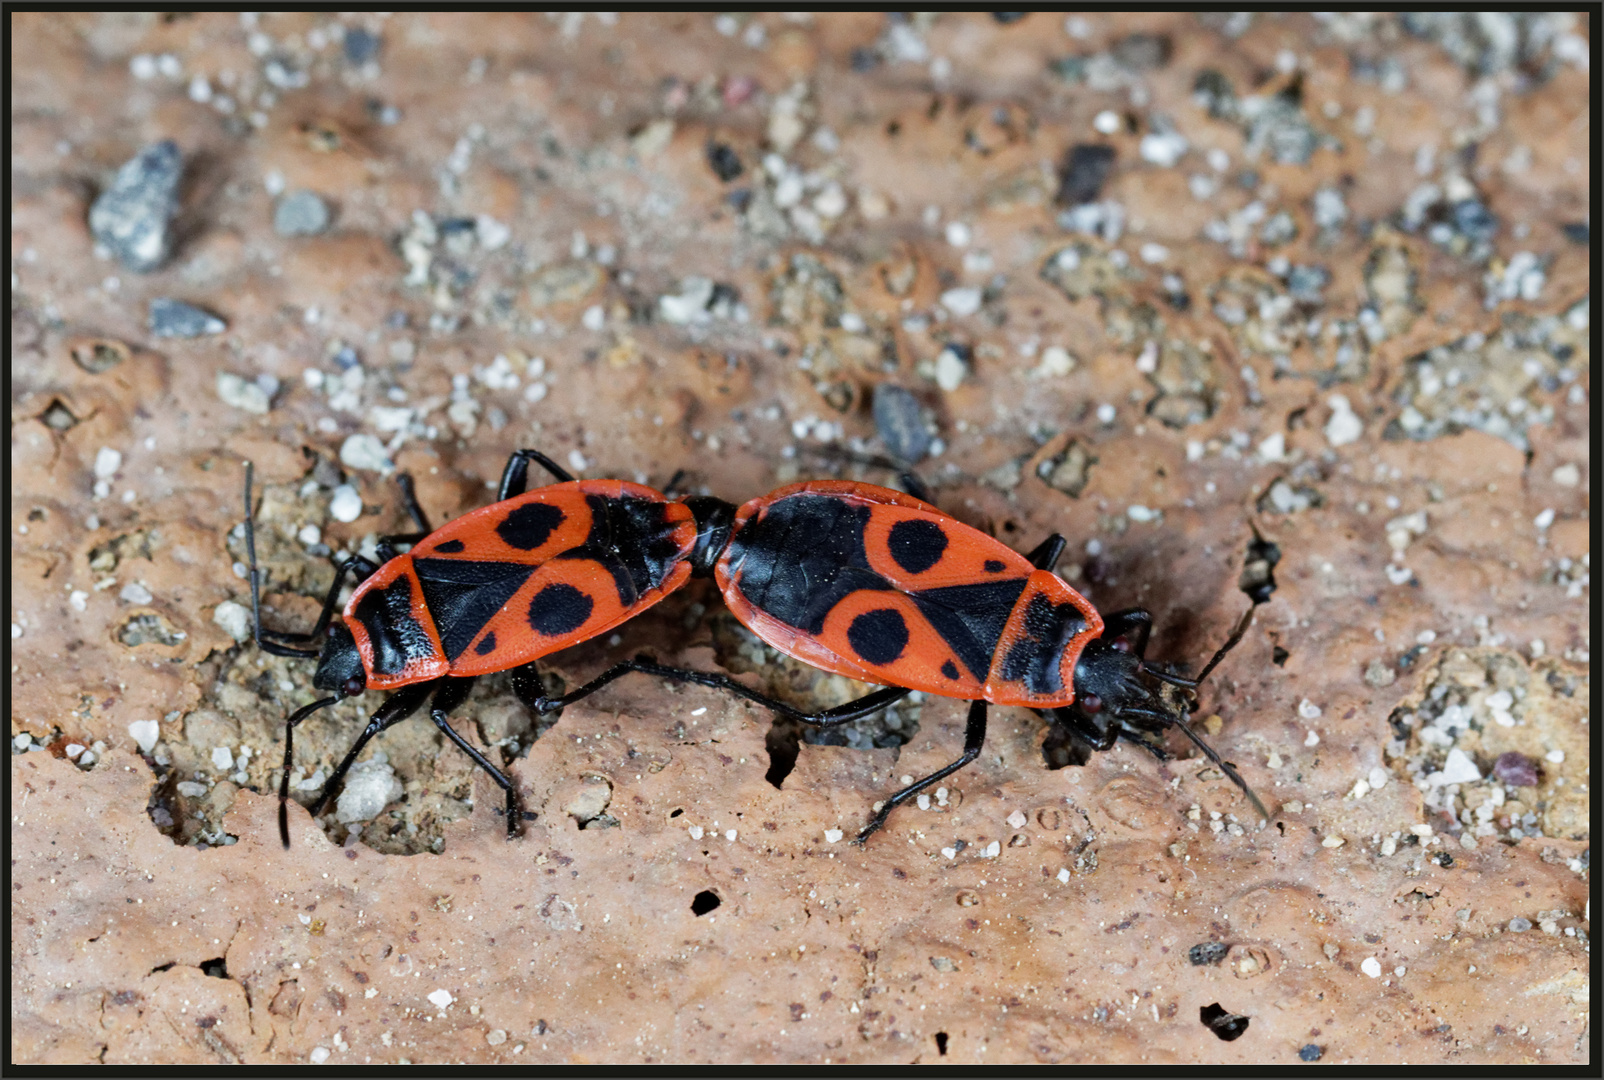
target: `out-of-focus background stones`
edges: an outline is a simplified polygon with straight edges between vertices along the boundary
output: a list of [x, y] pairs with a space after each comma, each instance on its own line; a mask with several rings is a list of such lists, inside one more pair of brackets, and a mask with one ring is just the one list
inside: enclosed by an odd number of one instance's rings
[[[17, 15], [12, 26], [12, 1061], [59, 1063], [745, 1061], [1581, 1063], [1589, 1060], [1590, 21], [1553, 14], [1301, 15], [211, 15]], [[1253, 588], [1275, 587], [1247, 639], [1210, 680], [1197, 723], [1275, 811], [1269, 825], [1178, 736], [1167, 764], [1129, 747], [1083, 759], [1030, 713], [996, 709], [982, 759], [860, 849], [846, 844], [879, 798], [959, 752], [964, 706], [927, 698], [811, 743], [764, 711], [705, 690], [624, 680], [559, 718], [531, 719], [501, 677], [481, 680], [459, 726], [516, 776], [537, 819], [509, 845], [496, 789], [421, 719], [373, 741], [360, 789], [316, 823], [304, 811], [378, 695], [319, 714], [297, 733], [289, 853], [273, 822], [284, 715], [310, 698], [311, 665], [264, 656], [250, 644], [239, 505], [244, 460], [257, 467], [265, 621], [310, 626], [337, 554], [404, 526], [391, 472], [409, 470], [435, 522], [484, 504], [510, 450], [534, 445], [586, 475], [681, 483], [740, 501], [802, 476], [882, 481], [914, 463], [944, 509], [1024, 550], [1054, 530], [1071, 541], [1060, 571], [1104, 609], [1151, 607], [1155, 657], [1199, 662], [1230, 629]], [[696, 583], [611, 636], [550, 658], [551, 678], [571, 685], [633, 653], [738, 673], [790, 701], [832, 706], [862, 688], [776, 658]]]

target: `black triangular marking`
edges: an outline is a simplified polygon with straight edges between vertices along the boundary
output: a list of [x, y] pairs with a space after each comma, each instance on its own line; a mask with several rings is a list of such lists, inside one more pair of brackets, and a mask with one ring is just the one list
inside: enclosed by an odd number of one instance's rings
[[996, 581], [931, 589], [911, 594], [920, 611], [954, 651], [976, 680], [984, 684], [989, 674], [992, 658], [1012, 611], [1024, 589], [1027, 579], [1021, 577]]
[[453, 662], [464, 652], [481, 630], [502, 608], [538, 567], [529, 564], [465, 560], [415, 558], [414, 563], [426, 603], [439, 633], [448, 662]]

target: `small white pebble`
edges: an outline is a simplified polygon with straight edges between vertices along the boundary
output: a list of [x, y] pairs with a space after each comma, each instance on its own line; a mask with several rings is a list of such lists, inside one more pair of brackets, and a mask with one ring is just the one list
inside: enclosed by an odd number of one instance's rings
[[1389, 857], [1395, 854], [1397, 849], [1397, 842], [1395, 838], [1390, 837], [1383, 839], [1380, 849], [1381, 856]]
[[1385, 767], [1375, 766], [1369, 772], [1367, 778], [1371, 790], [1380, 790], [1385, 786], [1391, 775]]
[[1357, 441], [1363, 433], [1363, 423], [1353, 411], [1350, 403], [1346, 396], [1339, 394], [1332, 394], [1326, 402], [1332, 410], [1332, 414], [1324, 430], [1328, 442], [1333, 448]]
[[1310, 748], [1317, 746], [1320, 741], [1320, 735], [1311, 729], [1307, 734], [1304, 742], [1304, 746]]
[[1103, 135], [1112, 135], [1119, 131], [1121, 124], [1121, 120], [1118, 114], [1111, 110], [1103, 110], [1094, 117], [1093, 124], [1094, 129]]
[[354, 486], [347, 484], [341, 484], [334, 489], [329, 508], [330, 515], [340, 522], [351, 523], [361, 516], [363, 509], [361, 498]]
[[919, 794], [916, 799], [916, 804], [919, 810], [929, 811], [931, 804], [930, 797], [925, 794]]
[[87, 748], [81, 744], [73, 743], [69, 743], [64, 748], [64, 753], [68, 758], [75, 759], [84, 752]]
[[988, 858], [995, 858], [1000, 854], [1001, 848], [1000, 841], [993, 841], [984, 849], [980, 853], [981, 857]]
[[331, 1052], [327, 1048], [320, 1046], [313, 1048], [309, 1055], [311, 1063], [319, 1065], [323, 1064], [328, 1061]]
[[120, 591], [119, 595], [121, 599], [127, 602], [137, 604], [149, 604], [154, 597], [146, 586], [140, 583], [135, 582], [127, 585]]
[[97, 479], [106, 480], [113, 478], [122, 465], [123, 457], [119, 451], [108, 447], [103, 447], [98, 450], [93, 467], [93, 473]]
[[1539, 530], [1546, 530], [1553, 524], [1556, 514], [1554, 509], [1550, 508], [1544, 508], [1534, 519], [1534, 525]]
[[945, 238], [951, 246], [961, 248], [967, 247], [972, 239], [972, 231], [968, 225], [960, 221], [950, 221], [945, 228]]
[[957, 852], [956, 848], [952, 847], [946, 847], [941, 849], [941, 854], [949, 860], [955, 859]]
[[1374, 957], [1368, 957], [1361, 962], [1360, 969], [1366, 975], [1372, 978], [1378, 978], [1382, 973], [1382, 969], [1378, 960]]
[[140, 720], [132, 722], [128, 725], [128, 732], [138, 745], [142, 753], [150, 753], [155, 746], [160, 736], [160, 730], [158, 722], [154, 720]]
[[225, 746], [213, 747], [210, 755], [210, 759], [214, 767], [221, 771], [227, 772], [233, 768], [234, 762], [233, 754], [230, 747]]
[[1415, 835], [1419, 837], [1424, 838], [1432, 836], [1434, 832], [1433, 828], [1430, 824], [1424, 823], [1418, 823], [1410, 826], [1410, 831]]
[[733, 829], [728, 829], [725, 834], [727, 841], [733, 842], [737, 837], [737, 830]]
[[1566, 487], [1575, 487], [1579, 485], [1581, 477], [1580, 467], [1573, 463], [1566, 463], [1556, 467], [1552, 472], [1551, 478], [1555, 484]]
[[427, 999], [439, 1009], [444, 1009], [454, 1002], [454, 997], [446, 989], [438, 989], [427, 994]]
[[1271, 769], [1278, 769], [1282, 767], [1284, 762], [1278, 753], [1272, 751], [1266, 761], [1266, 766]]
[[1345, 844], [1346, 840], [1341, 837], [1330, 836], [1323, 839], [1322, 844], [1323, 847], [1332, 849], [1339, 848]]
[[699, 840], [703, 838], [704, 834], [704, 829], [700, 826], [696, 825], [688, 826], [688, 833], [693, 840]]
[[1320, 706], [1316, 705], [1309, 698], [1303, 698], [1298, 707], [1298, 714], [1305, 719], [1312, 719], [1320, 717], [1323, 711]]
[[975, 287], [961, 287], [948, 290], [940, 295], [941, 305], [954, 315], [961, 318], [975, 314], [981, 307], [983, 296], [982, 289]]
[[297, 535], [298, 540], [304, 545], [309, 547], [321, 543], [321, 530], [315, 524], [307, 524], [300, 529]]
[[576, 472], [582, 472], [589, 467], [589, 462], [577, 448], [569, 452], [567, 459], [569, 466]]
[[1010, 813], [1006, 820], [1007, 824], [1014, 829], [1019, 829], [1024, 827], [1027, 823], [1028, 819], [1024, 813], [1016, 809]]
[[1565, 755], [1562, 750], [1557, 749], [1549, 751], [1545, 755], [1545, 760], [1551, 763], [1560, 764], [1565, 761]]
[[1402, 965], [1398, 965], [1394, 969], [1393, 973], [1395, 977], [1401, 978], [1406, 974], [1407, 970], [1406, 966]]
[[827, 829], [824, 834], [825, 841], [832, 844], [839, 842], [843, 838], [844, 834], [842, 830], [838, 829]]

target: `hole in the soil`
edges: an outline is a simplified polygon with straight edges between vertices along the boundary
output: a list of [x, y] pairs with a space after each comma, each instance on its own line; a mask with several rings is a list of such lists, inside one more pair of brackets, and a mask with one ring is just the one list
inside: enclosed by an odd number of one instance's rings
[[937, 1032], [934, 1037], [940, 1056], [945, 1056], [947, 1052], [948, 1036], [946, 1032]]
[[1277, 666], [1284, 666], [1286, 661], [1290, 655], [1289, 651], [1278, 645], [1273, 647], [1272, 652], [1272, 662]]
[[154, 974], [167, 971], [175, 966], [175, 962], [167, 962], [167, 963], [155, 966], [151, 969], [150, 974]]
[[798, 758], [801, 739], [801, 723], [791, 718], [776, 717], [765, 736], [765, 746], [770, 758], [770, 763], [764, 778], [777, 789], [781, 789], [783, 782], [794, 769]]
[[49, 405], [39, 417], [42, 422], [53, 430], [64, 432], [79, 424], [79, 419], [58, 399], [53, 399]]
[[684, 812], [683, 808], [676, 808], [670, 812], [669, 817], [674, 818], [682, 815]]
[[199, 965], [204, 975], [228, 980], [229, 976], [226, 966], [225, 958], [220, 957], [204, 961]]
[[1276, 587], [1272, 570], [1282, 557], [1279, 546], [1262, 538], [1255, 529], [1254, 540], [1249, 544], [1243, 569], [1239, 579], [1239, 588], [1256, 604], [1267, 603]]
[[1090, 760], [1092, 750], [1089, 744], [1074, 735], [1065, 723], [1053, 722], [1049, 726], [1042, 747], [1044, 763], [1048, 770], [1057, 770], [1073, 765], [1077, 766], [1084, 765]]
[[1249, 1018], [1241, 1015], [1229, 1013], [1217, 1003], [1213, 1003], [1200, 1009], [1200, 1021], [1223, 1041], [1233, 1041], [1245, 1033], [1249, 1025]]
[[692, 902], [691, 908], [694, 914], [699, 917], [717, 909], [721, 903], [720, 899], [713, 891], [705, 890], [696, 894]]
[[1216, 965], [1222, 961], [1229, 951], [1229, 947], [1221, 942], [1210, 941], [1197, 944], [1191, 947], [1188, 952], [1189, 961], [1194, 966]]

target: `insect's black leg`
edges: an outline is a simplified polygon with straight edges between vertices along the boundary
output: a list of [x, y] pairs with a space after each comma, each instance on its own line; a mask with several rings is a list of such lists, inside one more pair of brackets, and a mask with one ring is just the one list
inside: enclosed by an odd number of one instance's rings
[[530, 461], [538, 463], [560, 482], [572, 482], [574, 477], [541, 452], [528, 448], [515, 451], [509, 458], [499, 485], [497, 501], [502, 501], [524, 493], [527, 487], [527, 472]]
[[669, 667], [657, 664], [643, 656], [614, 666], [583, 686], [559, 698], [539, 697], [532, 703], [525, 699], [525, 704], [539, 713], [550, 712], [574, 703], [629, 672], [639, 672], [663, 678], [726, 690], [806, 724], [824, 727], [839, 725], [871, 714], [901, 699], [912, 691], [906, 688], [892, 687], [873, 692], [857, 700], [822, 712], [810, 714], [753, 690], [725, 675]]
[[[1124, 637], [1130, 640], [1132, 651], [1139, 659], [1144, 657], [1152, 625], [1152, 615], [1145, 609], [1138, 607], [1118, 610], [1105, 616], [1105, 628], [1102, 635], [1105, 640], [1112, 641], [1117, 638]], [[1131, 633], [1135, 633], [1135, 639], [1130, 638]]]
[[315, 712], [338, 701], [337, 697], [330, 697], [309, 704], [291, 715], [286, 722], [285, 749], [279, 795], [279, 829], [283, 846], [287, 851], [290, 846], [287, 819], [287, 803], [289, 795], [289, 779], [292, 765], [293, 751], [293, 731], [296, 726]]
[[855, 839], [854, 843], [862, 845], [868, 837], [882, 827], [892, 809], [914, 797], [927, 786], [952, 774], [974, 761], [983, 747], [986, 732], [987, 704], [984, 700], [975, 700], [971, 705], [967, 719], [963, 754], [950, 764], [902, 789], [884, 801], [874, 817]]
[[442, 680], [433, 680], [401, 688], [389, 697], [372, 716], [326, 784], [310, 812], [315, 819], [332, 797], [366, 743], [374, 736], [408, 717], [424, 703]]
[[522, 816], [517, 784], [506, 776], [449, 724], [447, 715], [466, 699], [475, 679], [471, 678], [449, 678], [435, 695], [430, 714], [435, 725], [498, 784], [506, 794], [507, 835], [509, 840], [516, 837]]
[[261, 574], [257, 563], [254, 540], [254, 519], [252, 497], [253, 465], [247, 462], [245, 490], [245, 533], [248, 557], [248, 574], [251, 588], [254, 636], [257, 646], [269, 654], [290, 657], [316, 657], [320, 649], [296, 647], [283, 642], [309, 642], [321, 636], [327, 628], [337, 603], [344, 576], [348, 572], [354, 572], [360, 581], [378, 569], [368, 560], [356, 556], [337, 566], [335, 577], [314, 629], [307, 633], [280, 631], [262, 628], [259, 599]]
[[911, 470], [900, 473], [898, 479], [907, 493], [925, 502], [934, 504], [933, 498], [927, 485], [915, 474]]
[[406, 472], [397, 475], [397, 482], [402, 492], [403, 506], [418, 528], [420, 538], [434, 531], [418, 501], [412, 476]]
[[1075, 705], [1064, 707], [1057, 707], [1050, 710], [1054, 720], [1096, 751], [1106, 751], [1114, 745], [1118, 737], [1118, 730], [1113, 727], [1102, 727], [1096, 723]]
[[1025, 557], [1035, 568], [1052, 572], [1058, 561], [1066, 544], [1065, 540], [1060, 534], [1054, 533], [1047, 538], [1036, 548]]

